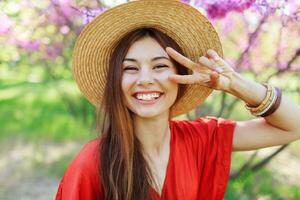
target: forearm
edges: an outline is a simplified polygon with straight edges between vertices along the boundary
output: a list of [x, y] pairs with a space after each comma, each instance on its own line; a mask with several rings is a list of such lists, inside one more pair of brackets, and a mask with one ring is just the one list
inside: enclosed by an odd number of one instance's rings
[[[278, 109], [272, 114], [264, 118], [268, 123], [274, 126], [283, 130], [295, 133], [300, 135], [300, 106], [296, 104], [283, 95], [282, 98], [281, 103]], [[254, 107], [258, 106], [263, 100], [266, 94], [266, 88], [261, 84], [246, 78], [237, 73], [235, 73], [232, 78], [232, 83], [230, 88], [228, 92], [244, 101], [246, 103]]]

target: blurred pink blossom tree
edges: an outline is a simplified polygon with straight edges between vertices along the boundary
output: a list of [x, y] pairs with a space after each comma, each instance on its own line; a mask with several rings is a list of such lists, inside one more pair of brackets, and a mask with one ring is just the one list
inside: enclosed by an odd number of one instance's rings
[[[216, 26], [223, 41], [226, 58], [232, 62], [238, 68], [260, 70], [268, 65], [277, 68], [280, 72], [287, 68], [289, 70], [299, 70], [299, 65], [295, 61], [288, 65], [290, 60], [298, 51], [298, 46], [300, 16], [299, 12], [300, 2], [296, 0], [277, 0], [273, 1], [261, 0], [223, 0], [219, 1], [197, 0], [182, 0], [183, 2], [191, 4], [207, 15]], [[1, 23], [0, 28], [0, 36], [3, 42], [2, 46], [14, 47], [17, 51], [13, 54], [9, 56], [7, 54], [0, 60], [18, 62], [21, 58], [20, 53], [27, 55], [31, 62], [42, 62], [62, 56], [68, 60], [71, 58], [64, 54], [63, 50], [70, 49], [66, 53], [71, 51], [75, 39], [83, 27], [95, 17], [107, 9], [100, 1], [83, 1], [61, 0], [50, 0], [38, 5], [29, 0], [24, 0], [20, 3], [16, 3], [19, 1], [1, 2], [1, 10], [4, 10], [0, 16]], [[266, 62], [268, 58], [261, 58], [254, 56], [255, 52], [259, 52], [259, 56], [263, 50], [268, 50], [267, 56], [277, 56]], [[262, 39], [266, 39], [266, 34], [272, 35], [272, 39], [271, 46], [265, 47]], [[233, 53], [227, 53], [227, 49], [229, 45], [235, 45]], [[294, 37], [293, 41], [289, 40]]]

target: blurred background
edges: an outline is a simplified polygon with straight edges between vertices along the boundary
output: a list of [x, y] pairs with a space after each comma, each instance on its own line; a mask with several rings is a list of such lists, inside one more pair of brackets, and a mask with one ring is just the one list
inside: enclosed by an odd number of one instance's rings
[[[0, 0], [0, 196], [0, 200], [33, 199], [45, 200], [54, 198], [60, 179], [69, 163], [86, 142], [96, 137], [94, 108], [81, 95], [72, 77], [71, 70], [72, 51], [76, 38], [84, 26], [105, 10], [125, 2], [125, 0], [114, 1], [88, 0]], [[221, 0], [217, 1], [199, 0], [184, 0], [185, 3], [190, 4], [206, 15], [215, 26], [223, 44], [225, 59], [243, 75], [260, 82], [268, 82], [283, 89], [283, 94], [300, 104], [300, 0]], [[227, 200], [238, 200], [300, 199], [300, 140], [291, 144], [249, 152], [233, 152], [231, 175], [225, 198]], [[229, 95], [219, 92], [214, 92], [205, 103], [190, 113], [177, 117], [191, 119], [208, 115], [239, 120], [245, 120], [253, 118], [244, 107], [244, 103]]]

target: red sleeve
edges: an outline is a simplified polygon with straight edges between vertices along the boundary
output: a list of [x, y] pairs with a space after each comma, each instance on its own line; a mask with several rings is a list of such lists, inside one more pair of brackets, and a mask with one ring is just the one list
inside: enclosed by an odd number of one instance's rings
[[98, 159], [99, 161], [98, 152], [98, 145], [99, 143], [97, 139], [86, 144], [83, 148], [71, 163], [67, 169], [60, 183], [56, 196], [56, 200], [86, 200], [103, 199], [102, 194], [103, 196], [103, 191], [101, 187], [100, 182], [98, 168], [99, 164]]
[[199, 126], [201, 135], [198, 146], [201, 149], [198, 149], [198, 154], [197, 158], [198, 168], [201, 173], [201, 183], [200, 192], [204, 195], [207, 193], [207, 196], [202, 196], [204, 200], [205, 199], [223, 199], [224, 194], [226, 190], [226, 186], [229, 178], [230, 170], [232, 148], [233, 136], [234, 129], [236, 124], [235, 121], [221, 118], [212, 117], [200, 118], [194, 122]]

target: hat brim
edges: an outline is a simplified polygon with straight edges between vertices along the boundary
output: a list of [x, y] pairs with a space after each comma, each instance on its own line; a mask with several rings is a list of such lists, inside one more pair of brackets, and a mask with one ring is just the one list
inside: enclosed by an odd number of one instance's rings
[[[103, 94], [106, 83], [106, 79], [111, 55], [119, 41], [123, 37], [128, 33], [139, 28], [146, 27], [154, 28], [166, 34], [174, 40], [181, 48], [184, 54], [195, 63], [200, 56], [205, 55], [208, 49], [214, 49], [223, 58], [223, 53], [220, 40], [216, 31], [208, 19], [195, 8], [187, 4], [173, 0], [141, 0], [127, 3], [114, 7], [106, 11], [97, 17], [82, 30], [77, 40], [74, 48], [72, 66], [73, 74], [79, 88], [83, 94], [91, 103], [97, 107], [101, 104]], [[187, 85], [187, 89], [183, 96], [172, 107], [170, 116], [173, 117], [188, 112], [204, 102], [204, 100], [211, 94], [212, 89], [196, 84]]]

